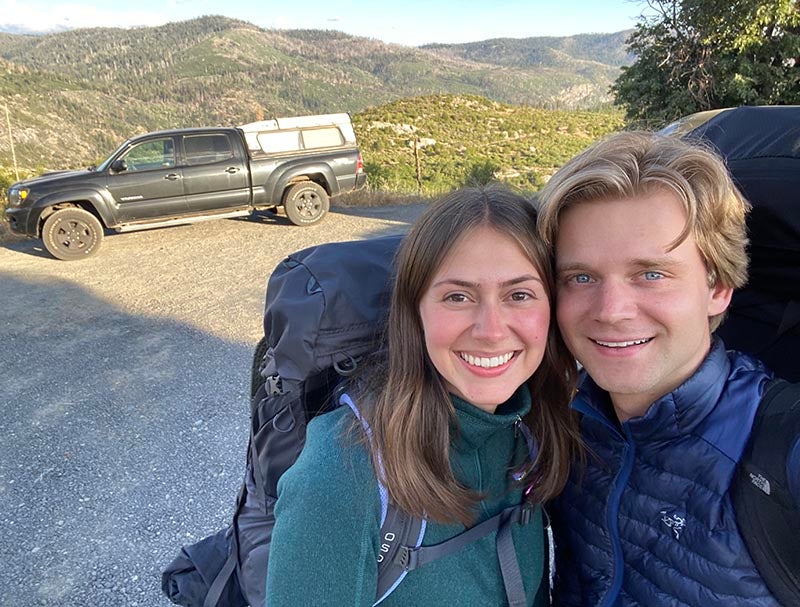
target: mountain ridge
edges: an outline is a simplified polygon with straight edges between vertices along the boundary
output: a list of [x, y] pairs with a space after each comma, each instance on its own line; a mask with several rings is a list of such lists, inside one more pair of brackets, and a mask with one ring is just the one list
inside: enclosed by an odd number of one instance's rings
[[[0, 103], [9, 108], [18, 163], [27, 167], [65, 168], [89, 164], [115, 148], [123, 139], [142, 132], [179, 127], [240, 124], [278, 116], [340, 112], [355, 114], [404, 99], [434, 95], [479, 96], [491, 101], [516, 106], [569, 110], [608, 107], [610, 100], [608, 89], [626, 60], [624, 45], [625, 32], [557, 38], [496, 39], [467, 44], [409, 47], [329, 30], [266, 30], [246, 22], [215, 15], [154, 27], [77, 29], [41, 35], [0, 33]], [[9, 166], [12, 159], [5, 121], [0, 121], [0, 165]]]

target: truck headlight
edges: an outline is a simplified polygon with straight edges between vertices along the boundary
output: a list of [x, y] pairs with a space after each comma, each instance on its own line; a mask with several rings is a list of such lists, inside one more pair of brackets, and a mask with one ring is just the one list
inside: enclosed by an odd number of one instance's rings
[[29, 192], [29, 188], [12, 188], [8, 190], [8, 194], [9, 206], [19, 206], [27, 199]]

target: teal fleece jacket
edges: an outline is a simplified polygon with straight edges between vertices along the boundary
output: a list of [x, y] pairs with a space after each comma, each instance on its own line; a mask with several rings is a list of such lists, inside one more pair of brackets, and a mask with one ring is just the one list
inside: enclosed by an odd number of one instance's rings
[[[341, 407], [309, 422], [306, 444], [297, 462], [280, 478], [267, 575], [267, 607], [306, 606], [369, 607], [375, 602], [380, 530], [380, 501], [376, 475], [366, 448], [346, 436], [354, 417], [349, 407]], [[478, 523], [522, 500], [521, 490], [510, 489], [509, 470], [526, 456], [527, 447], [521, 433], [516, 433], [515, 422], [530, 410], [530, 395], [524, 386], [493, 415], [453, 397], [458, 426], [451, 450], [451, 465], [459, 481], [485, 495], [478, 508]], [[508, 605], [495, 545], [496, 531], [452, 554], [410, 572], [399, 586], [382, 602], [381, 606], [428, 606], [491, 607]], [[541, 509], [536, 507], [528, 525], [513, 525], [512, 535], [529, 605], [543, 606], [548, 604], [548, 583], [544, 574], [544, 538]], [[466, 530], [463, 525], [429, 522], [422, 545], [438, 544]]]

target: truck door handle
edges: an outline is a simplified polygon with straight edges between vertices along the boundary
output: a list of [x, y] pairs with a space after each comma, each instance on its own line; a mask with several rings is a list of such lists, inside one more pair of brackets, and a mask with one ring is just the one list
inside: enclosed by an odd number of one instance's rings
[[171, 181], [174, 181], [180, 178], [180, 176], [178, 174], [174, 173], [169, 173], [171, 174], [168, 174], [163, 178]]
[[231, 166], [231, 167], [226, 168], [225, 171], [226, 172], [230, 174], [233, 174], [239, 171], [239, 169], [240, 168]]

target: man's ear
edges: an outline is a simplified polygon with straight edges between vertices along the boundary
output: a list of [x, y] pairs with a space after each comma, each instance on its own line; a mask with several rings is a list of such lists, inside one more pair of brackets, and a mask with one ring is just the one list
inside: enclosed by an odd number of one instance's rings
[[718, 281], [715, 286], [711, 287], [710, 298], [708, 304], [708, 316], [713, 317], [721, 314], [726, 311], [730, 303], [734, 289], [731, 287], [724, 287]]

